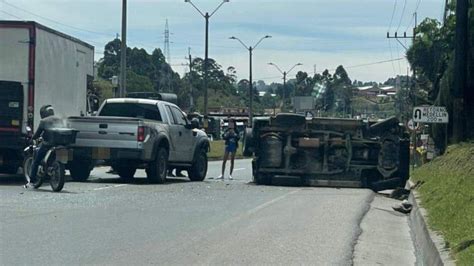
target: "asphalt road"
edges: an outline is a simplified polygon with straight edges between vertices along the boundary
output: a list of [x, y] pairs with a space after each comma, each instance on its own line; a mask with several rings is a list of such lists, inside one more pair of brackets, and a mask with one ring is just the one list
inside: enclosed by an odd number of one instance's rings
[[[390, 212], [389, 207], [392, 201], [365, 189], [346, 189], [287, 186], [257, 186], [251, 183], [251, 168], [249, 160], [238, 160], [235, 165], [234, 180], [219, 181], [207, 178], [204, 182], [190, 182], [185, 178], [171, 178], [166, 185], [151, 185], [146, 182], [144, 171], [138, 171], [134, 184], [123, 184], [116, 176], [106, 173], [108, 168], [96, 168], [87, 183], [67, 182], [62, 193], [52, 193], [47, 183], [37, 191], [21, 189], [21, 177], [0, 176], [0, 265], [32, 264], [37, 265], [115, 264], [126, 265], [161, 264], [210, 264], [214, 265], [233, 264], [310, 264], [314, 265], [397, 264], [399, 258], [404, 257], [403, 263], [416, 263], [405, 216]], [[219, 176], [220, 162], [210, 162], [208, 178]], [[395, 243], [390, 233], [403, 236]], [[376, 228], [386, 234], [384, 238], [370, 228]], [[379, 210], [388, 209], [380, 215], [370, 210]], [[395, 244], [398, 249], [389, 249]]]

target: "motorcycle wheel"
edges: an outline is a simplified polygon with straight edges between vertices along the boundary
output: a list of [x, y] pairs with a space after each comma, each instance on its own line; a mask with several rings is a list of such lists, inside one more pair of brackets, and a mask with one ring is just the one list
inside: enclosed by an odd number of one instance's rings
[[50, 184], [53, 191], [55, 192], [59, 192], [63, 189], [65, 181], [65, 165], [57, 161], [54, 161], [51, 166]]
[[[23, 164], [23, 170], [25, 179], [27, 183], [30, 183], [31, 179], [30, 177], [31, 169], [33, 162], [34, 159], [32, 155], [29, 155], [25, 157]], [[34, 188], [38, 188], [42, 185], [43, 181], [43, 177], [39, 174], [37, 174], [35, 183], [32, 183]]]

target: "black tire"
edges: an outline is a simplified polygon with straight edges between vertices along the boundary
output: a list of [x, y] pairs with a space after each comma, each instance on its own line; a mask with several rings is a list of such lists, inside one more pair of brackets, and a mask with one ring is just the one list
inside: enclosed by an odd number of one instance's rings
[[71, 162], [69, 166], [69, 170], [72, 180], [78, 182], [82, 182], [86, 181], [89, 177], [91, 172], [90, 164], [91, 163], [87, 161], [75, 160]]
[[271, 185], [272, 181], [271, 175], [259, 173], [258, 173], [253, 176], [254, 180], [254, 182], [258, 185]]
[[51, 172], [52, 174], [50, 177], [50, 183], [51, 187], [54, 192], [59, 192], [63, 189], [65, 181], [65, 165], [57, 161], [54, 161], [51, 166], [52, 170]]
[[159, 147], [157, 153], [155, 160], [155, 161], [149, 163], [147, 169], [146, 168], [147, 177], [150, 183], [153, 183], [162, 184], [166, 182], [168, 163], [168, 151], [167, 149], [163, 147]]
[[136, 173], [136, 167], [128, 166], [114, 166], [113, 168], [117, 173], [120, 176], [121, 180], [128, 183], [133, 181], [135, 173]]
[[243, 143], [243, 156], [247, 157], [251, 157], [253, 155], [254, 151], [254, 147], [253, 132], [252, 128], [246, 128], [245, 131]]
[[208, 160], [206, 150], [202, 149], [201, 149], [196, 153], [192, 167], [188, 170], [188, 175], [191, 181], [203, 181], [205, 178], [207, 174], [208, 166]]
[[[30, 178], [31, 167], [33, 162], [33, 156], [31, 155], [27, 155], [24, 160], [23, 165], [23, 170], [26, 183], [30, 183], [31, 179]], [[42, 185], [43, 181], [43, 178], [39, 175], [37, 174], [36, 178], [36, 182], [32, 184], [34, 188], [38, 188]]]
[[400, 148], [399, 155], [400, 153], [398, 170], [396, 174], [400, 179], [400, 181], [399, 186], [403, 188], [405, 186], [410, 174], [410, 153], [409, 149], [410, 141], [408, 140], [403, 140], [401, 141], [400, 142]]
[[306, 122], [306, 117], [303, 115], [296, 114], [290, 113], [279, 113], [281, 114], [277, 114], [275, 118], [273, 123], [278, 126], [289, 128], [292, 128], [304, 126]]

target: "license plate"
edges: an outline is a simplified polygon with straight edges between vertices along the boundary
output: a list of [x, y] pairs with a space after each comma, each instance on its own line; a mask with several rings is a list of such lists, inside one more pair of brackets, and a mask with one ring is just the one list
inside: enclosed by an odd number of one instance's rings
[[93, 148], [92, 153], [92, 158], [96, 160], [101, 160], [110, 159], [110, 148], [104, 148], [100, 147], [98, 148]]
[[9, 102], [9, 108], [19, 108], [19, 102]]
[[66, 149], [60, 149], [56, 150], [56, 159], [62, 163], [65, 164], [69, 161], [69, 151]]

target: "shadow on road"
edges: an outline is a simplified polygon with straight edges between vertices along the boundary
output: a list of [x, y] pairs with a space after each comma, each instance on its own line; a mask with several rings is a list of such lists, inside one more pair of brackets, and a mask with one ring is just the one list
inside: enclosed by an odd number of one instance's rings
[[109, 184], [123, 184], [144, 185], [169, 185], [179, 183], [191, 183], [191, 181], [186, 177], [181, 178], [173, 177], [169, 177], [166, 179], [166, 183], [162, 184], [151, 184], [146, 177], [135, 177], [132, 181], [128, 182], [125, 181], [120, 178], [115, 176], [111, 176], [110, 178], [92, 178], [85, 182], [83, 183], [88, 183]]
[[25, 182], [23, 175], [12, 175], [0, 174], [0, 185], [7, 186], [16, 186], [23, 185]]

